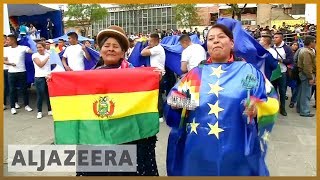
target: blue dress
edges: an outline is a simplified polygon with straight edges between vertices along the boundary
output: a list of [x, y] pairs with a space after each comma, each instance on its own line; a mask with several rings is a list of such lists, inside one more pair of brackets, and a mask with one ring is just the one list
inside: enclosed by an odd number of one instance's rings
[[[196, 109], [188, 111], [182, 110], [173, 110], [170, 106], [166, 106], [165, 111], [165, 115], [167, 123], [172, 129], [169, 135], [167, 153], [167, 172], [168, 176], [268, 176], [269, 172], [265, 162], [265, 156], [267, 148], [267, 138], [274, 122], [276, 116], [273, 114], [267, 114], [271, 116], [260, 115], [259, 126], [257, 117], [248, 125], [247, 117], [243, 115], [244, 107], [242, 101], [247, 98], [247, 91], [242, 85], [241, 81], [249, 74], [253, 75], [257, 81], [256, 87], [250, 90], [250, 95], [258, 99], [263, 103], [268, 100], [267, 90], [269, 93], [271, 89], [266, 86], [267, 80], [261, 72], [248, 63], [235, 61], [231, 63], [214, 63], [201, 65], [193, 69], [184, 77], [175, 86], [171, 91], [168, 98], [176, 92], [182, 93], [197, 105]], [[278, 103], [275, 99], [274, 103]], [[274, 109], [272, 112], [278, 111]]]

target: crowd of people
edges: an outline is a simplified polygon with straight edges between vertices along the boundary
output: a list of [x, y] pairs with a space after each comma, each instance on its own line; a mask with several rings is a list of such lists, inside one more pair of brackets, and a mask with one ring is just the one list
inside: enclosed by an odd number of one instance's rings
[[[188, 133], [183, 141], [186, 147], [185, 152], [180, 156], [168, 167], [178, 166], [176, 170], [178, 175], [269, 175], [268, 169], [262, 156], [258, 136], [253, 137], [257, 151], [251, 156], [244, 156], [241, 142], [231, 138], [223, 144], [219, 142], [219, 133], [224, 133], [231, 137], [237, 137], [239, 132], [244, 131], [245, 127], [240, 120], [244, 115], [254, 118], [258, 118], [257, 103], [245, 104], [243, 109], [237, 108], [242, 100], [246, 99], [247, 89], [242, 89], [240, 93], [230, 93], [234, 87], [241, 86], [237, 78], [250, 72], [257, 76], [258, 84], [253, 95], [264, 100], [270, 92], [266, 92], [265, 82], [269, 82], [261, 72], [251, 65], [243, 61], [238, 60], [233, 52], [234, 44], [233, 34], [225, 25], [217, 24], [209, 28], [205, 28], [202, 34], [208, 49], [207, 53], [202, 46], [191, 42], [190, 35], [196, 34], [200, 39], [201, 33], [196, 29], [188, 32], [175, 30], [162, 31], [158, 30], [148, 35], [149, 43], [141, 52], [141, 56], [150, 57], [150, 64], [161, 77], [158, 99], [158, 107], [160, 122], [167, 119], [173, 130], [180, 119], [173, 118], [165, 114], [163, 108], [163, 93], [170, 98], [177, 95], [189, 98], [195, 102], [195, 107], [184, 114], [180, 106], [174, 103], [170, 104], [170, 111], [186, 116], [185, 129]], [[100, 52], [100, 59], [94, 69], [111, 69], [134, 68], [127, 60], [133, 50], [136, 39], [147, 36], [142, 34], [127, 34], [121, 27], [111, 26], [97, 34], [94, 45], [87, 41], [79, 45], [78, 36], [75, 32], [68, 33], [68, 47], [63, 39], [59, 40], [55, 45], [49, 34], [48, 40], [43, 38], [37, 42], [37, 52], [33, 52], [29, 47], [18, 45], [16, 34], [5, 36], [4, 47], [4, 72], [5, 78], [4, 109], [6, 109], [8, 96], [10, 100], [11, 113], [15, 115], [20, 107], [18, 100], [17, 88], [22, 90], [25, 111], [31, 112], [24, 59], [26, 53], [31, 53], [35, 71], [35, 79], [34, 83], [37, 93], [37, 119], [42, 118], [42, 101], [46, 98], [49, 117], [55, 111], [51, 109], [46, 79], [50, 77], [50, 50], [53, 46], [57, 52], [64, 51], [62, 58], [63, 68], [67, 71], [84, 71], [84, 58], [90, 62], [91, 58], [85, 47], [90, 47]], [[257, 28], [252, 35], [258, 40], [265, 49], [269, 51], [280, 66], [281, 76], [277, 79], [271, 82], [278, 92], [280, 97], [280, 106], [268, 107], [276, 111], [279, 107], [281, 115], [287, 116], [286, 108], [287, 88], [288, 84], [292, 89], [292, 94], [289, 106], [291, 109], [295, 106], [298, 113], [303, 117], [312, 117], [310, 109], [310, 99], [315, 90], [315, 76], [316, 72], [315, 63], [315, 49], [316, 43], [315, 38], [312, 34], [304, 35], [304, 47], [300, 48], [298, 42], [294, 41], [290, 47], [284, 42], [284, 33], [280, 30], [265, 28]], [[137, 173], [98, 173], [78, 172], [77, 176], [100, 175], [141, 175], [158, 176], [155, 154], [156, 134], [154, 136], [128, 143], [137, 145]], [[181, 70], [184, 74], [177, 78], [172, 71], [165, 67], [166, 56], [165, 51], [160, 42], [163, 37], [171, 35], [180, 35], [179, 41], [184, 50], [181, 56]], [[232, 147], [213, 157], [206, 156], [211, 150], [208, 145], [212, 148]], [[169, 90], [165, 90], [164, 81], [173, 82]], [[308, 34], [315, 30], [315, 26], [308, 26]], [[254, 162], [245, 160], [254, 156], [258, 159]], [[35, 27], [28, 30], [19, 32], [34, 32]], [[48, 32], [53, 26], [48, 20]], [[233, 124], [226, 128], [228, 121]], [[297, 76], [292, 75], [297, 68]], [[222, 112], [231, 116], [221, 116]], [[241, 168], [239, 168], [239, 160], [241, 160]], [[171, 146], [167, 148], [179, 148]], [[175, 173], [167, 173], [172, 176]], [[232, 171], [228, 170], [232, 166]]]
[[[288, 99], [287, 92], [287, 86], [291, 87], [291, 93], [292, 93], [290, 102], [289, 107], [293, 109], [296, 103], [296, 112], [305, 117], [312, 117], [315, 115], [310, 113], [310, 100], [313, 94], [316, 100], [315, 89], [316, 61], [316, 38], [311, 35], [303, 35], [304, 47], [299, 47], [298, 41], [293, 41], [289, 47], [284, 41], [284, 36], [282, 32], [278, 31], [272, 35], [270, 31], [263, 30], [260, 38], [260, 44], [267, 50], [271, 53], [273, 57], [279, 61], [281, 72], [281, 77], [271, 82], [279, 92], [280, 100], [280, 112], [283, 116], [287, 116], [286, 107], [286, 99]], [[312, 107], [316, 108], [316, 104]]]
[[[5, 76], [4, 85], [5, 89], [4, 94], [4, 109], [7, 109], [7, 99], [9, 96], [10, 102], [11, 113], [15, 115], [20, 107], [18, 103], [18, 96], [17, 89], [21, 89], [21, 95], [22, 93], [25, 107], [25, 110], [31, 112], [33, 109], [29, 105], [29, 98], [25, 60], [25, 53], [32, 53], [32, 60], [34, 65], [35, 75], [34, 86], [35, 84], [37, 95], [37, 108], [38, 112], [36, 117], [40, 120], [43, 116], [42, 111], [42, 103], [43, 99], [47, 99], [48, 111], [48, 115], [51, 116], [52, 114], [46, 80], [51, 72], [51, 65], [49, 60], [52, 47], [58, 52], [64, 50], [62, 61], [65, 71], [79, 71], [84, 70], [84, 56], [89, 62], [91, 59], [84, 44], [82, 46], [78, 44], [78, 35], [74, 32], [68, 33], [69, 39], [69, 45], [66, 47], [64, 40], [61, 38], [56, 46], [52, 39], [47, 40], [44, 38], [36, 42], [37, 52], [33, 52], [28, 46], [18, 45], [17, 37], [12, 34], [4, 37], [4, 78]], [[69, 59], [68, 63], [65, 59]]]
[[[40, 34], [41, 34], [40, 30], [37, 29], [33, 23], [22, 22], [19, 26], [15, 28], [11, 26], [10, 28], [11, 30], [11, 34], [14, 34], [17, 38], [29, 35], [30, 36], [32, 40], [40, 39]], [[46, 23], [45, 25], [43, 24], [42, 26], [45, 26], [47, 31], [47, 39], [52, 39], [53, 37], [53, 33], [55, 26], [53, 22], [52, 22], [50, 18], [48, 18]], [[41, 26], [41, 25], [38, 24], [38, 26]]]

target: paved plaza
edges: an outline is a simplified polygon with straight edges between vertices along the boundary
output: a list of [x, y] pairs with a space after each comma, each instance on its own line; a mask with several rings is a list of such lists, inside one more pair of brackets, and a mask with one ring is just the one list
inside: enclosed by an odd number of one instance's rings
[[[288, 116], [284, 117], [280, 115], [278, 120], [275, 125], [270, 137], [267, 161], [271, 176], [316, 176], [316, 117], [310, 118], [302, 118], [291, 109], [287, 107]], [[32, 88], [30, 98], [30, 106], [34, 109], [33, 112], [27, 112], [22, 108], [18, 110], [16, 115], [11, 115], [10, 108], [4, 111], [4, 163], [4, 176], [74, 176], [76, 173], [22, 173], [8, 172], [7, 167], [7, 144], [30, 144], [35, 145], [52, 144], [54, 135], [53, 132], [53, 118], [47, 115], [47, 109], [44, 105], [43, 111], [44, 117], [41, 119], [36, 119], [36, 97], [34, 88]], [[156, 150], [158, 168], [161, 176], [166, 176], [166, 154], [167, 140], [170, 129], [165, 122], [161, 124]], [[315, 113], [315, 108], [311, 108], [313, 113]], [[314, 98], [310, 104], [314, 105]], [[19, 100], [20, 104], [23, 102]]]

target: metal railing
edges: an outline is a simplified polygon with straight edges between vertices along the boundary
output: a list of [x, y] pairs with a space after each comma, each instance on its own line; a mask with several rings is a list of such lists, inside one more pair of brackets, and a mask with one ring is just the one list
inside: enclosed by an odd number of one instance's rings
[[309, 31], [309, 32], [293, 33], [284, 34], [284, 41], [285, 41], [287, 45], [291, 46], [291, 45], [295, 39], [295, 38], [299, 33], [300, 38], [304, 39], [303, 37], [307, 35], [311, 35], [316, 37], [316, 32], [318, 31]]

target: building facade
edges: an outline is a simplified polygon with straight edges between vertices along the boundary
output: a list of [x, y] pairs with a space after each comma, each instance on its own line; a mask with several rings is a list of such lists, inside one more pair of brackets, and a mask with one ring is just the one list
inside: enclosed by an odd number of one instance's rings
[[[248, 25], [253, 26], [257, 25], [257, 4], [247, 4], [242, 14], [241, 15], [241, 19], [242, 25], [246, 26]], [[219, 17], [226, 17], [231, 18], [232, 16], [232, 14], [231, 7], [225, 4], [219, 4]], [[241, 8], [241, 10], [244, 6], [244, 4], [238, 4], [239, 8]], [[236, 14], [234, 18], [237, 19], [237, 18]]]
[[[153, 32], [157, 29], [161, 31], [164, 30], [174, 30], [178, 29], [183, 30], [183, 29], [179, 27], [175, 19], [175, 14], [174, 9], [172, 4], [154, 4], [147, 7], [137, 10], [131, 10], [123, 9], [118, 6], [108, 8], [109, 16], [104, 20], [94, 23], [91, 28], [91, 34], [94, 36], [101, 30], [106, 28], [111, 25], [117, 25], [123, 27], [127, 34], [134, 34], [141, 33], [145, 34]], [[213, 24], [216, 20], [218, 16], [218, 6], [214, 4], [197, 4], [196, 6], [198, 14], [201, 20], [197, 26], [200, 30], [202, 26], [205, 27]]]
[[161, 4], [157, 5], [153, 5], [137, 10], [129, 10], [121, 9], [120, 7], [116, 7], [108, 8], [109, 16], [105, 19], [98, 22], [93, 23], [92, 28], [92, 34], [95, 35], [101, 30], [105, 29], [111, 25], [117, 25], [123, 27], [127, 34], [134, 34], [141, 33], [145, 34], [153, 32], [157, 29], [162, 30], [177, 29], [177, 24], [175, 20], [174, 10], [170, 4]]

